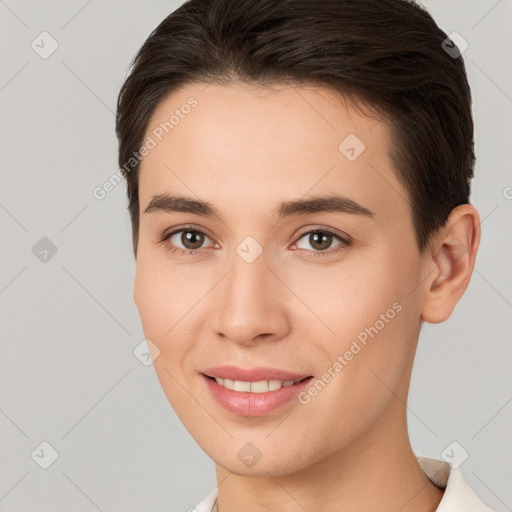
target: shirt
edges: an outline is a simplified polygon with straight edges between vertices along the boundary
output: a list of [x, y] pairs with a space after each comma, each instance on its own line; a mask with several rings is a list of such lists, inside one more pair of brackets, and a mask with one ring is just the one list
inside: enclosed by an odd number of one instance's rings
[[[444, 494], [435, 512], [495, 512], [481, 501], [464, 479], [460, 468], [443, 461], [422, 456], [416, 455], [418, 462], [428, 479], [435, 485], [444, 490]], [[192, 510], [194, 512], [211, 512], [218, 494], [217, 488]]]

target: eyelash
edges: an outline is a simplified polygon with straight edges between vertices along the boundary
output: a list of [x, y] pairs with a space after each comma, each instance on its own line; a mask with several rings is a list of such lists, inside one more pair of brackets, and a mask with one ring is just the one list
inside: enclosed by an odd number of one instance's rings
[[[339, 240], [340, 243], [333, 249], [328, 249], [323, 251], [315, 250], [297, 249], [300, 250], [305, 250], [310, 253], [312, 257], [322, 257], [331, 255], [350, 246], [352, 243], [352, 239], [347, 236], [342, 236], [338, 233], [330, 229], [324, 228], [314, 228], [300, 233], [296, 239], [298, 241], [306, 235], [318, 233], [328, 234]], [[209, 238], [210, 238], [207, 234], [193, 226], [181, 226], [180, 228], [164, 233], [159, 243], [167, 246], [167, 248], [171, 253], [183, 256], [193, 256], [198, 255], [209, 248], [189, 249], [182, 249], [166, 243], [173, 235], [182, 232], [192, 231], [196, 233], [202, 234]]]

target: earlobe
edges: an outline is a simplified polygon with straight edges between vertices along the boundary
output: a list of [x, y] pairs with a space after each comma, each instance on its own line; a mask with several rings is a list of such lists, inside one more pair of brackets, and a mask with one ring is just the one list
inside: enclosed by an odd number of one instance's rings
[[480, 239], [480, 221], [478, 213], [472, 205], [465, 204], [457, 207], [452, 211], [445, 225], [440, 231], [432, 247], [432, 251], [426, 261], [430, 269], [430, 275], [426, 281], [422, 311], [422, 320], [431, 323], [439, 323], [445, 321], [452, 313], [456, 305], [466, 290], [473, 270]]

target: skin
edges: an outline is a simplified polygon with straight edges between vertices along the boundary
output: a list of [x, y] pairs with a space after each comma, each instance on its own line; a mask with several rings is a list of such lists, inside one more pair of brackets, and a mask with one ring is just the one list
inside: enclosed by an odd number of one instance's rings
[[[412, 366], [422, 321], [435, 323], [447, 320], [468, 285], [480, 238], [478, 213], [470, 204], [456, 207], [426, 252], [418, 253], [407, 192], [398, 180], [389, 155], [392, 150], [387, 124], [325, 88], [309, 86], [250, 87], [234, 83], [229, 86], [190, 84], [167, 97], [155, 111], [146, 135], [194, 96], [198, 104], [143, 159], [139, 173], [140, 223], [134, 295], [146, 337], [154, 343], [154, 367], [167, 398], [194, 439], [215, 462], [218, 485], [218, 508], [221, 512], [292, 511], [435, 511], [443, 492], [430, 483], [419, 466], [409, 442], [406, 421], [406, 404]], [[294, 399], [264, 417], [241, 416], [226, 410], [211, 396], [199, 372], [211, 366], [230, 364], [244, 368], [270, 366], [321, 377], [362, 331], [371, 326], [397, 301], [403, 309], [306, 405]], [[338, 212], [321, 212], [278, 219], [273, 211], [281, 202], [336, 192], [374, 212], [374, 217]], [[218, 210], [220, 218], [183, 212], [145, 211], [153, 196], [166, 193], [179, 194], [209, 202]], [[184, 254], [170, 251], [189, 248], [178, 235], [159, 244], [166, 231], [187, 224], [206, 234], [203, 245]], [[351, 245], [340, 245], [336, 236], [323, 252], [303, 232], [321, 227], [351, 238]], [[353, 132], [367, 147], [352, 163], [338, 149], [338, 144]], [[247, 236], [252, 236], [264, 250], [254, 262], [248, 264], [235, 250]], [[236, 455], [248, 441], [256, 446], [262, 457], [249, 468]]]

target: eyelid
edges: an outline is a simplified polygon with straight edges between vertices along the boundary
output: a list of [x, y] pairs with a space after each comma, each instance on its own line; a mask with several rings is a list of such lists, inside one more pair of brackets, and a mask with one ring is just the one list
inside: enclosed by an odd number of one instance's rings
[[196, 226], [191, 224], [186, 224], [184, 225], [175, 226], [164, 231], [160, 238], [159, 242], [164, 242], [173, 235], [179, 232], [184, 231], [194, 231], [206, 235], [211, 241], [213, 238], [205, 228]]

